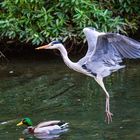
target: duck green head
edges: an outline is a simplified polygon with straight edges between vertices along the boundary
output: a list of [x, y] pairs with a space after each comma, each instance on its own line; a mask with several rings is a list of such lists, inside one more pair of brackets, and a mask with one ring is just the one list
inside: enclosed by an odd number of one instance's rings
[[20, 126], [24, 124], [24, 125], [28, 126], [32, 126], [32, 122], [30, 118], [24, 118], [16, 125], [19, 126]]

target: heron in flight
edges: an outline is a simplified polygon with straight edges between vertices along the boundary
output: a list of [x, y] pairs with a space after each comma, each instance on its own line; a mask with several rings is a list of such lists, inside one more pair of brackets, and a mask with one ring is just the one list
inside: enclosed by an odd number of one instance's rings
[[96, 29], [89, 27], [87, 27], [82, 30], [85, 34], [88, 45], [88, 49], [86, 55], [76, 63], [71, 61], [68, 57], [68, 54], [63, 44], [58, 41], [53, 41], [47, 45], [46, 45], [36, 48], [37, 50], [44, 49], [58, 49], [60, 52], [63, 58], [64, 62], [69, 68], [86, 75], [94, 78], [97, 83], [101, 86], [105, 93], [106, 97], [105, 114], [106, 112], [106, 120], [109, 124], [112, 120], [112, 116], [114, 115], [110, 112], [109, 95], [109, 94], [104, 85], [103, 78], [108, 76], [113, 72], [125, 67], [124, 65], [120, 65], [120, 64], [124, 58], [132, 58], [137, 59], [135, 58], [140, 58], [140, 42], [137, 41], [120, 34], [116, 33], [109, 33], [99, 32], [95, 30]]

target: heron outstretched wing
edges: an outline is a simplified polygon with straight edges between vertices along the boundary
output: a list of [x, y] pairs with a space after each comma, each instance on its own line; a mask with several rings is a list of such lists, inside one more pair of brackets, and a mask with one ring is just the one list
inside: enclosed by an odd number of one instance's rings
[[96, 50], [94, 54], [92, 55], [91, 55], [90, 59], [93, 61], [102, 61], [106, 63], [106, 64], [110, 64], [114, 65], [119, 63], [123, 61], [121, 60], [124, 58], [140, 58], [140, 42], [137, 41], [122, 35], [113, 33], [107, 33], [104, 35], [100, 35], [97, 40]]
[[[100, 35], [98, 38], [97, 42], [95, 55], [98, 55], [98, 53], [103, 55], [108, 54], [112, 60], [113, 58], [114, 60], [113, 56], [114, 58], [116, 53], [118, 58], [118, 55], [121, 59], [126, 58], [140, 58], [140, 42], [137, 41], [128, 37], [118, 34], [112, 33], [107, 33], [104, 35]], [[110, 55], [113, 53], [115, 55]]]
[[103, 77], [109, 76], [111, 72], [123, 68], [118, 64], [123, 61], [121, 60], [124, 58], [140, 58], [140, 42], [134, 40], [125, 36], [119, 34], [113, 33], [107, 33], [103, 35], [99, 35], [97, 40], [95, 52], [94, 51], [87, 60], [82, 66], [92, 73], [99, 74]]
[[95, 30], [94, 28], [90, 27], [87, 28], [87, 27], [83, 29], [84, 34], [85, 32], [87, 42], [88, 44], [88, 49], [85, 55], [82, 59], [80, 59], [78, 63], [81, 63], [82, 64], [86, 62], [91, 56], [95, 51], [96, 49], [96, 45], [97, 39], [100, 33]]

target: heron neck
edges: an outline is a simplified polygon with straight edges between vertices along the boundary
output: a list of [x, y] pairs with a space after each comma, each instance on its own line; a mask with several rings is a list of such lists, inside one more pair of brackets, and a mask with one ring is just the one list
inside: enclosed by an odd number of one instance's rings
[[64, 62], [69, 68], [74, 69], [74, 68], [76, 65], [77, 64], [73, 62], [68, 58], [68, 54], [65, 48], [63, 47], [65, 46], [62, 46], [57, 49], [60, 51], [60, 52], [64, 61]]

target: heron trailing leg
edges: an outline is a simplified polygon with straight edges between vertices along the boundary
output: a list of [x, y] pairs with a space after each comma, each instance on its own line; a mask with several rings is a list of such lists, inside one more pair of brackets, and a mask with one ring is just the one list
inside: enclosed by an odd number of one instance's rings
[[106, 104], [105, 111], [106, 115], [105, 120], [108, 124], [111, 122], [112, 122], [112, 117], [113, 115], [110, 111], [110, 107], [109, 98], [109, 94], [106, 89], [103, 82], [103, 78], [102, 77], [98, 77], [98, 75], [95, 79], [97, 82], [102, 88], [106, 94]]

